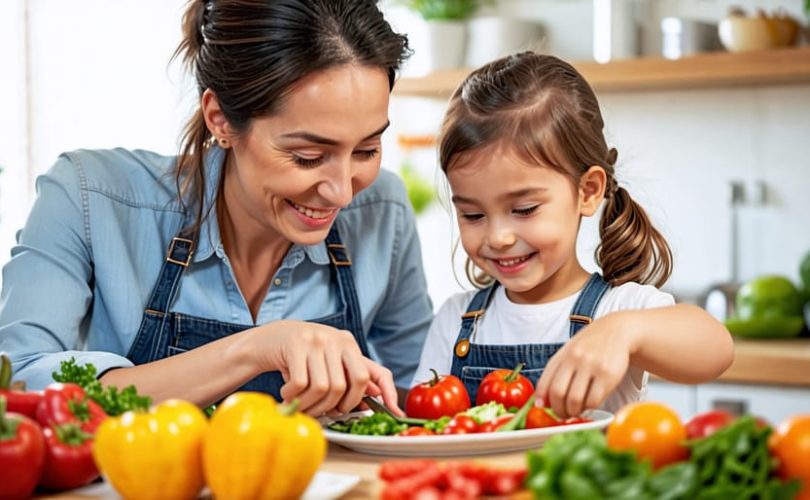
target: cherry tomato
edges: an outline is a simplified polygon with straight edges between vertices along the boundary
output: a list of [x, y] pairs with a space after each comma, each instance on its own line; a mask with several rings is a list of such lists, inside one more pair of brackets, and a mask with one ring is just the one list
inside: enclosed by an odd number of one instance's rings
[[381, 466], [378, 474], [380, 478], [385, 481], [392, 481], [404, 478], [416, 473], [430, 466], [435, 466], [437, 462], [432, 459], [414, 459], [410, 460], [397, 460], [384, 462]]
[[452, 375], [439, 376], [436, 371], [431, 369], [433, 376], [432, 380], [414, 386], [408, 394], [406, 401], [406, 414], [410, 417], [435, 420], [445, 416], [453, 416], [470, 408], [470, 399], [462, 380]]
[[639, 459], [649, 459], [656, 469], [668, 464], [684, 460], [688, 457], [688, 451], [683, 443], [686, 439], [686, 429], [675, 412], [667, 406], [659, 403], [651, 402], [637, 402], [625, 406], [617, 412], [614, 419], [609, 425], [607, 431], [607, 443], [610, 448], [617, 450], [635, 450]]
[[503, 404], [505, 408], [521, 408], [524, 404], [534, 392], [534, 388], [530, 380], [519, 373], [525, 365], [521, 363], [513, 370], [502, 369], [493, 371], [486, 375], [481, 382], [478, 389], [476, 399], [476, 405], [481, 405], [492, 401]]
[[510, 413], [508, 414], [502, 415], [492, 420], [483, 423], [478, 426], [477, 432], [482, 433], [489, 432], [493, 432], [503, 425], [512, 420], [516, 415]]
[[726, 411], [720, 410], [713, 410], [696, 415], [687, 422], [686, 427], [687, 437], [690, 439], [702, 438], [712, 434], [718, 430], [732, 422], [736, 417], [732, 414]]
[[784, 479], [799, 479], [802, 483], [802, 487], [796, 499], [801, 500], [810, 500], [810, 414], [805, 414], [792, 417], [781, 423], [776, 429], [769, 442], [772, 453], [778, 460], [777, 474]]
[[564, 422], [549, 412], [547, 408], [532, 407], [529, 411], [526, 422], [526, 429], [532, 429], [562, 425]]
[[399, 436], [422, 436], [435, 435], [435, 432], [429, 429], [422, 427], [415, 426], [409, 428], [402, 431], [397, 434]]
[[478, 432], [478, 424], [470, 415], [460, 414], [452, 418], [445, 427], [442, 433], [445, 434], [470, 434]]

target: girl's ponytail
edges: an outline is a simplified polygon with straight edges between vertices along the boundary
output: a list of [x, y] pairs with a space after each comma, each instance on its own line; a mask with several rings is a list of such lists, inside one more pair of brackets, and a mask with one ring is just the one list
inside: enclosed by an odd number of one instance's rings
[[595, 252], [596, 261], [602, 270], [605, 279], [614, 287], [627, 282], [636, 282], [644, 284], [652, 284], [658, 287], [662, 286], [670, 276], [672, 269], [672, 255], [671, 250], [662, 234], [654, 228], [642, 207], [635, 202], [624, 188], [618, 186], [613, 176], [609, 174], [605, 203], [600, 222], [600, 232], [601, 242]]

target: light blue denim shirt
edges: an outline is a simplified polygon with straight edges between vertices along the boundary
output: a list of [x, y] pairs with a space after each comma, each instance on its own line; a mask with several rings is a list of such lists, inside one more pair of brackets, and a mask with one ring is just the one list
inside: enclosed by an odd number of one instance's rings
[[[38, 390], [50, 383], [62, 360], [75, 357], [79, 363], [93, 363], [101, 373], [111, 368], [132, 366], [127, 357], [172, 237], [189, 221], [178, 200], [171, 169], [176, 159], [148, 152], [118, 149], [66, 152], [37, 183], [38, 196], [9, 261], [3, 268], [3, 286], [0, 298], [0, 349], [11, 357], [16, 377]], [[340, 212], [335, 222], [353, 263], [353, 273], [371, 356], [393, 371], [398, 386], [408, 387], [419, 360], [421, 349], [432, 316], [414, 217], [402, 184], [393, 173], [383, 170], [374, 184], [357, 195], [350, 206]], [[225, 322], [252, 325], [283, 319], [313, 319], [338, 311], [337, 287], [330, 286], [330, 266], [325, 244], [306, 246], [293, 245], [277, 271], [254, 323], [249, 309], [238, 288], [222, 243], [215, 215], [205, 221], [192, 264], [185, 270], [173, 311]], [[207, 156], [208, 201], [214, 200], [224, 158], [223, 151], [214, 146]]]

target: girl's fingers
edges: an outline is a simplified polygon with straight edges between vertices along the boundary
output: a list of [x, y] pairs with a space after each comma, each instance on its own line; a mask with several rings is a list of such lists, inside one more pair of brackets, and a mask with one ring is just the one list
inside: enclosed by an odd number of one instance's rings
[[535, 393], [537, 406], [549, 407], [550, 405], [549, 389], [551, 384], [554, 379], [558, 364], [554, 356], [547, 364], [542, 373], [536, 385]]
[[565, 399], [565, 403], [566, 411], [569, 416], [577, 416], [581, 414], [584, 409], [584, 404], [593, 380], [588, 372], [580, 370], [576, 372], [569, 387], [568, 393]]
[[600, 408], [606, 399], [607, 393], [605, 385], [598, 379], [593, 379], [586, 398], [583, 410]]
[[566, 407], [566, 400], [569, 390], [571, 382], [574, 376], [574, 370], [566, 366], [563, 366], [553, 372], [553, 379], [550, 383], [547, 394], [546, 406], [550, 406], [556, 414], [563, 418], [569, 417]]

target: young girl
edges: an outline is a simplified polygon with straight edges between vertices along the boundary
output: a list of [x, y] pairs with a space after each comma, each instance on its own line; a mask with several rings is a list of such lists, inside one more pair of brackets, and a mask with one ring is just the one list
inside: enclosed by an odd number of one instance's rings
[[[537, 405], [549, 406], [561, 417], [579, 415], [584, 409], [601, 407], [611, 412], [644, 396], [648, 372], [679, 383], [699, 383], [718, 377], [733, 361], [733, 345], [727, 330], [701, 308], [675, 304], [672, 296], [657, 289], [671, 274], [671, 252], [665, 240], [613, 175], [617, 152], [606, 144], [600, 110], [592, 89], [574, 67], [555, 57], [527, 52], [499, 59], [473, 72], [453, 95], [444, 121], [440, 145], [440, 163], [451, 188], [464, 250], [468, 255], [467, 275], [481, 290], [455, 295], [442, 306], [431, 326], [414, 382], [429, 380], [431, 369], [461, 377], [474, 403], [480, 379], [492, 370], [526, 364], [522, 373], [536, 383]], [[593, 216], [604, 201], [596, 259], [604, 275], [587, 273], [576, 257], [576, 240], [582, 217]]]

